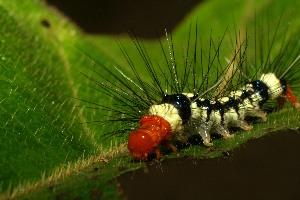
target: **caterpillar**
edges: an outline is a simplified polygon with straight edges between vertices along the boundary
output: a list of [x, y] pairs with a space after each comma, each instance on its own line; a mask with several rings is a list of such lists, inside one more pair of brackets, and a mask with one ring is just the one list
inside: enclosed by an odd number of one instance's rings
[[[235, 135], [229, 133], [228, 127], [238, 127], [244, 130], [250, 130], [253, 128], [244, 119], [248, 116], [261, 118], [265, 122], [267, 113], [261, 109], [264, 103], [269, 100], [276, 99], [287, 100], [293, 103], [296, 108], [300, 106], [297, 98], [293, 93], [290, 85], [287, 84], [283, 74], [279, 78], [272, 72], [267, 74], [262, 74], [260, 79], [251, 81], [239, 90], [231, 92], [229, 96], [224, 97], [214, 100], [200, 98], [197, 94], [189, 93], [167, 95], [163, 97], [161, 104], [153, 105], [149, 108], [149, 114], [141, 117], [140, 121], [140, 125], [137, 130], [131, 133], [128, 140], [128, 148], [136, 160], [145, 160], [149, 154], [155, 152], [158, 160], [160, 156], [158, 145], [164, 143], [176, 152], [176, 147], [167, 142], [174, 133], [184, 129], [184, 126], [192, 127], [194, 132], [200, 135], [205, 146], [209, 146], [213, 145], [210, 141], [210, 134], [213, 130], [227, 139], [231, 138]], [[297, 62], [300, 56], [299, 55], [289, 69]]]
[[[131, 70], [135, 76], [135, 80], [127, 75], [118, 67], [114, 66], [115, 74], [110, 67], [98, 62], [101, 69], [109, 73], [114, 81], [98, 73], [96, 74], [107, 82], [99, 82], [95, 78], [87, 77], [101, 88], [103, 92], [115, 99], [117, 103], [114, 107], [104, 107], [102, 108], [113, 113], [112, 117], [103, 123], [119, 124], [120, 129], [108, 132], [107, 135], [130, 133], [128, 140], [128, 149], [135, 160], [147, 160], [150, 155], [155, 153], [158, 160], [161, 156], [159, 148], [162, 144], [177, 152], [177, 148], [172, 144], [171, 139], [184, 140], [194, 134], [198, 134], [202, 139], [204, 145], [209, 146], [213, 145], [210, 137], [211, 133], [217, 133], [225, 139], [229, 139], [234, 137], [227, 128], [234, 127], [247, 131], [253, 129], [244, 118], [253, 117], [266, 121], [268, 116], [263, 107], [272, 100], [276, 100], [282, 105], [284, 101], [290, 101], [297, 109], [299, 105], [298, 99], [293, 93], [293, 89], [298, 83], [295, 75], [300, 62], [299, 37], [292, 42], [283, 40], [279, 51], [273, 60], [271, 57], [272, 45], [267, 48], [267, 57], [254, 67], [248, 57], [248, 37], [241, 43], [236, 36], [236, 46], [232, 57], [224, 68], [219, 60], [219, 56], [226, 30], [217, 46], [210, 38], [210, 48], [207, 53], [202, 49], [198, 52], [197, 27], [194, 45], [190, 45], [190, 38], [188, 39], [184, 61], [181, 65], [178, 64], [173, 47], [172, 34], [169, 38], [166, 30], [167, 52], [164, 48], [161, 39], [159, 41], [165, 62], [164, 66], [159, 64], [155, 67], [142, 44], [133, 34], [131, 38], [145, 65], [145, 69], [148, 73], [151, 81], [145, 82], [121, 42], [118, 43], [121, 50]], [[214, 93], [219, 90], [225, 79], [225, 75], [234, 64], [235, 66], [230, 78], [224, 82], [226, 86], [222, 89], [228, 92], [219, 92], [216, 96]], [[202, 62], [206, 58], [208, 65], [206, 72]], [[246, 82], [242, 85], [233, 83], [236, 76], [239, 82]], [[212, 78], [212, 71], [217, 72], [214, 81], [208, 80]], [[273, 39], [277, 37], [277, 28], [273, 37]], [[115, 81], [124, 87], [118, 86]], [[200, 67], [198, 62], [200, 56]]]

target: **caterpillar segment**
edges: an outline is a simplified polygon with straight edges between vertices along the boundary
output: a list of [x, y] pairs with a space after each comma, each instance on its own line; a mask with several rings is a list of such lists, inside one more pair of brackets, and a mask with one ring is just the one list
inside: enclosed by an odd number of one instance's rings
[[210, 146], [214, 144], [211, 141], [210, 134], [215, 132], [220, 135], [225, 139], [233, 138], [235, 134], [230, 134], [229, 127], [237, 127], [246, 130], [251, 130], [252, 126], [245, 121], [245, 117], [249, 116], [259, 118], [263, 121], [267, 121], [267, 114], [262, 109], [263, 104], [269, 100], [274, 99], [282, 99], [287, 100], [293, 103], [295, 107], [299, 107], [299, 101], [293, 93], [290, 86], [282, 79], [278, 79], [274, 73], [268, 73], [262, 74], [259, 80], [255, 80], [244, 85], [240, 90], [232, 91], [228, 97], [224, 97], [213, 100], [205, 99], [191, 93], [165, 95], [161, 103], [157, 105], [152, 105], [149, 110], [148, 115], [144, 115], [140, 121], [140, 125], [137, 130], [131, 133], [128, 142], [128, 148], [133, 156], [137, 160], [146, 160], [150, 154], [155, 153], [158, 160], [160, 158], [159, 145], [163, 144], [171, 148], [175, 152], [177, 152], [176, 147], [169, 142], [173, 135], [179, 132], [184, 135], [199, 134], [202, 139], [205, 146]]

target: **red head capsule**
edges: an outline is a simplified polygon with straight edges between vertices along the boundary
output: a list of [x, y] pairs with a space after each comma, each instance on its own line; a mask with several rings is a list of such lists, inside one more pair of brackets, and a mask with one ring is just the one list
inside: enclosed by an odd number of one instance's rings
[[155, 115], [145, 115], [141, 117], [140, 121], [140, 125], [137, 130], [131, 133], [128, 140], [128, 148], [131, 153], [136, 160], [146, 160], [149, 154], [154, 153], [162, 142], [162, 141], [166, 141], [169, 140], [172, 134], [171, 126], [169, 122], [162, 117]]
[[282, 108], [286, 100], [290, 101], [292, 104], [293, 102], [293, 104], [295, 108], [299, 108], [300, 106], [298, 99], [294, 94], [292, 91], [292, 89], [290, 85], [286, 85], [286, 89], [285, 94], [281, 95], [277, 100], [278, 103], [280, 108]]
[[297, 97], [293, 94], [292, 89], [290, 85], [287, 85], [286, 90], [286, 99], [293, 103], [296, 108], [299, 108], [300, 107], [299, 104]]

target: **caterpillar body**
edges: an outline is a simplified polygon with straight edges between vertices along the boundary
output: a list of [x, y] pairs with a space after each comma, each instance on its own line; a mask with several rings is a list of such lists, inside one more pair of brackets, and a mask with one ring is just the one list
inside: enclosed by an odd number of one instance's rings
[[[247, 131], [253, 128], [245, 120], [246, 117], [255, 117], [265, 121], [267, 120], [267, 114], [263, 109], [264, 104], [272, 100], [276, 100], [281, 104], [287, 100], [291, 102], [296, 109], [300, 106], [297, 98], [293, 93], [291, 86], [288, 84], [295, 84], [296, 80], [293, 77], [299, 65], [300, 51], [296, 48], [299, 38], [297, 38], [295, 44], [286, 43], [282, 42], [282, 50], [276, 55], [282, 59], [285, 55], [294, 56], [289, 66], [280, 66], [288, 63], [272, 62], [268, 67], [266, 63], [271, 61], [267, 58], [263, 67], [254, 70], [256, 76], [258, 71], [262, 72], [261, 76], [257, 79], [253, 78], [237, 90], [230, 91], [228, 95], [213, 99], [209, 98], [204, 98], [200, 95], [192, 93], [187, 93], [164, 95], [160, 104], [151, 105], [147, 115], [142, 116], [140, 120], [140, 125], [137, 130], [131, 133], [128, 140], [128, 149], [136, 160], [146, 160], [148, 155], [155, 152], [158, 160], [160, 157], [160, 153], [158, 147], [161, 143], [170, 147], [176, 153], [176, 149], [169, 141], [172, 136], [179, 133], [187, 137], [193, 134], [199, 134], [205, 146], [209, 146], [213, 145], [210, 136], [211, 133], [216, 133], [220, 135], [225, 139], [229, 139], [234, 137], [227, 128], [232, 127], [236, 127]], [[245, 67], [245, 61], [239, 61], [238, 71]], [[237, 59], [235, 55], [228, 67]], [[290, 45], [293, 47], [288, 51]], [[237, 51], [242, 51], [240, 47]]]
[[[248, 38], [243, 42], [237, 42], [232, 59], [227, 62], [226, 68], [216, 75], [216, 81], [208, 81], [211, 74], [216, 74], [214, 70], [218, 71], [220, 66], [219, 55], [225, 32], [217, 46], [208, 50], [208, 70], [203, 73], [204, 65], [197, 66], [198, 51], [197, 30], [196, 31], [196, 39], [192, 55], [194, 56], [191, 62], [187, 55], [182, 65], [178, 64], [175, 59], [172, 40], [167, 37], [168, 51], [165, 51], [160, 40], [161, 47], [166, 63], [164, 67], [160, 65], [155, 68], [141, 42], [133, 35], [132, 40], [144, 63], [152, 82], [145, 83], [123, 46], [119, 43], [122, 52], [136, 78], [130, 78], [116, 66], [113, 67], [121, 77], [116, 76], [108, 66], [97, 62], [101, 68], [112, 76], [112, 81], [100, 73], [96, 73], [107, 82], [98, 82], [95, 78], [87, 77], [104, 90], [104, 93], [117, 100], [118, 106], [110, 107], [102, 106], [104, 110], [114, 113], [109, 121], [105, 119], [104, 123], [120, 124], [121, 128], [107, 133], [108, 135], [131, 132], [128, 139], [128, 149], [135, 160], [147, 160], [150, 155], [156, 153], [156, 159], [160, 159], [160, 146], [164, 145], [176, 152], [177, 148], [172, 144], [171, 139], [177, 139], [184, 140], [192, 135], [199, 134], [205, 146], [212, 146], [210, 134], [215, 132], [227, 140], [235, 136], [227, 128], [235, 127], [245, 130], [251, 130], [252, 126], [244, 119], [248, 117], [254, 117], [266, 122], [267, 114], [263, 107], [272, 100], [276, 100], [281, 104], [285, 101], [290, 101], [297, 109], [299, 105], [297, 97], [293, 93], [293, 89], [300, 84], [296, 76], [298, 70], [300, 57], [299, 36], [292, 42], [283, 40], [279, 51], [275, 57], [271, 58], [272, 45], [267, 47], [267, 57], [253, 67], [253, 61], [249, 61], [247, 57]], [[229, 68], [233, 65], [237, 66], [225, 85], [236, 85], [228, 88], [226, 94], [220, 92], [216, 95], [212, 94], [219, 89]], [[186, 54], [190, 54], [190, 40], [186, 48]], [[202, 48], [199, 57], [205, 57]], [[238, 76], [238, 84], [234, 84], [234, 79]], [[120, 89], [115, 82], [125, 87]], [[277, 28], [273, 37], [277, 37]], [[263, 49], [263, 44], [257, 49]], [[180, 68], [185, 68], [181, 74]]]
[[140, 121], [141, 125], [136, 131], [130, 134], [128, 142], [128, 148], [135, 159], [141, 160], [145, 160], [150, 153], [156, 152], [158, 159], [160, 154], [157, 146], [161, 144], [166, 144], [176, 151], [175, 147], [168, 143], [173, 133], [183, 130], [185, 126], [192, 127], [195, 134], [199, 134], [202, 138], [204, 145], [211, 146], [210, 137], [210, 132], [214, 131], [221, 135], [226, 139], [232, 138], [234, 135], [229, 132], [228, 127], [238, 127], [244, 130], [250, 130], [253, 128], [244, 120], [246, 116], [257, 117], [265, 121], [267, 120], [266, 113], [261, 110], [261, 106], [269, 99], [283, 98], [293, 103], [295, 107], [300, 107], [297, 98], [293, 93], [290, 86], [285, 84], [284, 79], [280, 80], [272, 73], [267, 74], [262, 74], [260, 80], [255, 80], [247, 84], [239, 90], [231, 92], [231, 96], [221, 98], [214, 101], [207, 99], [200, 99], [195, 95], [191, 93], [185, 94], [180, 94], [166, 95], [163, 99], [161, 104], [151, 106], [149, 110], [149, 115], [143, 115]]

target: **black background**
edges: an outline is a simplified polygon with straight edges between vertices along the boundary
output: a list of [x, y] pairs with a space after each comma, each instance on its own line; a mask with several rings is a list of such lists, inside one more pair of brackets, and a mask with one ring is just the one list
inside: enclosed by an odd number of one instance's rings
[[166, 28], [172, 28], [189, 12], [202, 1], [200, 0], [164, 0], [160, 1], [142, 0], [137, 1], [133, 0], [116, 0], [112, 1], [88, 0], [47, 0], [48, 3], [58, 8], [70, 18], [87, 33], [97, 34], [121, 34], [132, 28], [134, 28], [135, 33], [141, 37], [148, 38], [155, 38], [157, 37], [154, 30], [163, 30]]

